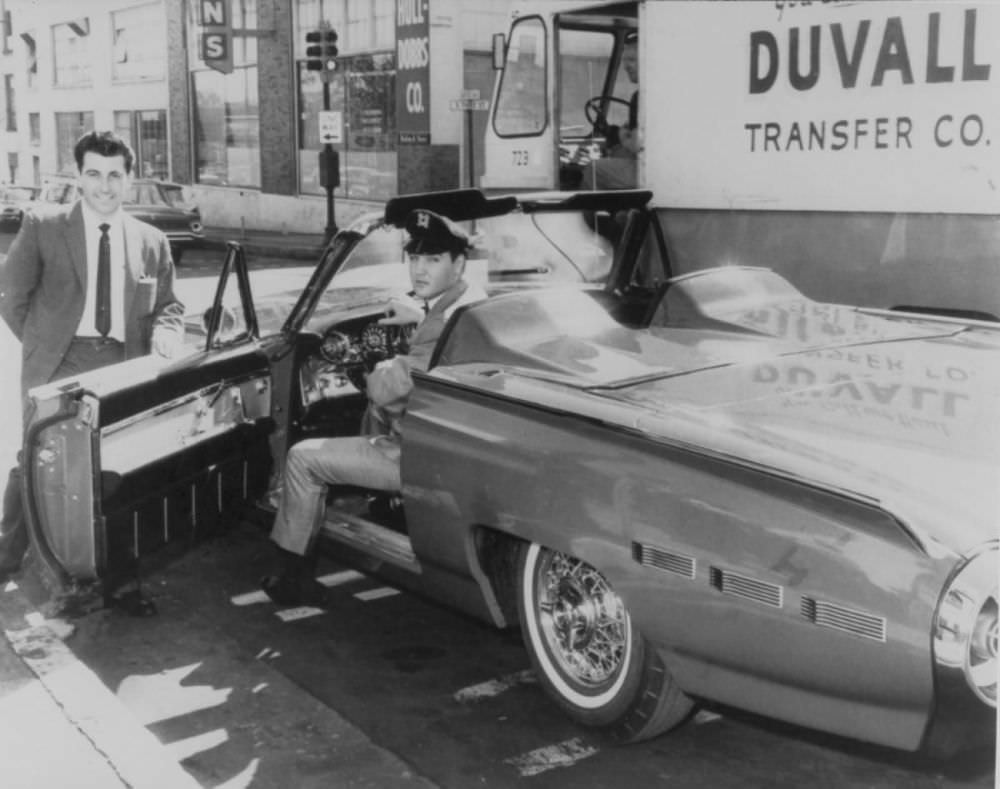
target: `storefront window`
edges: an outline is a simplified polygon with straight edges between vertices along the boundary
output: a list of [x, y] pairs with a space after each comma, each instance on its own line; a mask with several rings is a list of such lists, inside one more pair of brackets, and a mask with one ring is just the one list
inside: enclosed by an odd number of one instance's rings
[[136, 159], [134, 172], [137, 177], [165, 180], [169, 178], [167, 139], [166, 110], [129, 111], [115, 111], [115, 129], [118, 134], [128, 141], [134, 151]]
[[232, 74], [224, 75], [212, 70], [194, 73], [195, 113], [195, 138], [197, 154], [197, 182], [207, 184], [259, 187], [261, 183], [259, 128], [259, 111], [257, 101], [257, 67], [235, 68]]
[[323, 22], [338, 32], [338, 48], [342, 54], [353, 54], [358, 52], [390, 49], [395, 46], [395, 22], [396, 0], [297, 0], [297, 23], [300, 34], [296, 38], [296, 58], [304, 57], [304, 36], [306, 31], [318, 28]]
[[[243, 35], [240, 31], [254, 31], [257, 23], [256, 0], [230, 0], [233, 68], [231, 73], [225, 74], [207, 67], [196, 48], [188, 51], [194, 65], [192, 72], [193, 118], [195, 131], [196, 181], [203, 184], [241, 186], [257, 188], [261, 186], [259, 123], [259, 103], [256, 35]], [[200, 32], [196, 14], [189, 17], [189, 40], [198, 41]]]
[[113, 12], [112, 16], [113, 36], [112, 63], [112, 77], [114, 81], [164, 80], [166, 69], [166, 38], [163, 34], [165, 18], [163, 5], [158, 2]]
[[[395, 104], [395, 60], [392, 52], [339, 59], [336, 77], [330, 84], [330, 110], [338, 114], [342, 124], [341, 143], [332, 145], [340, 154], [341, 183], [334, 195], [355, 199], [385, 200], [397, 192], [397, 166]], [[300, 127], [300, 191], [304, 194], [326, 194], [319, 182], [318, 155], [323, 146], [319, 138], [319, 111], [323, 109], [323, 84], [316, 72], [307, 71], [300, 63], [299, 81], [302, 123]]]
[[94, 114], [90, 111], [83, 112], [55, 112], [57, 164], [59, 174], [75, 175], [77, 170], [74, 158], [73, 149], [80, 136], [94, 128]]
[[60, 87], [75, 87], [91, 84], [90, 25], [88, 18], [83, 17], [73, 21], [52, 26], [52, 36], [55, 84]]

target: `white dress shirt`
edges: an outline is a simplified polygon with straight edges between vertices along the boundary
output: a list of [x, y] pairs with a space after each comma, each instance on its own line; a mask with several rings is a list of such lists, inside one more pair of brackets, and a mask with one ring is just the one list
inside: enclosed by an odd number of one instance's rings
[[99, 247], [101, 234], [100, 225], [106, 223], [110, 225], [109, 231], [111, 274], [111, 327], [108, 337], [124, 342], [125, 336], [124, 294], [125, 288], [125, 250], [122, 210], [110, 217], [103, 217], [92, 210], [85, 203], [81, 203], [86, 239], [87, 264], [86, 291], [83, 314], [76, 335], [84, 337], [95, 337], [100, 336], [96, 328], [96, 299]]

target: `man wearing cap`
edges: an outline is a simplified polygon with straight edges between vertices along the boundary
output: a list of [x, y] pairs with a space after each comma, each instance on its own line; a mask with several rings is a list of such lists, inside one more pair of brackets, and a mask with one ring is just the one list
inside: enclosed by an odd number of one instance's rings
[[323, 517], [327, 485], [347, 485], [392, 492], [401, 490], [400, 467], [401, 422], [412, 386], [411, 370], [427, 370], [431, 354], [449, 317], [458, 307], [486, 298], [485, 291], [463, 278], [470, 241], [468, 235], [448, 218], [420, 208], [410, 213], [405, 224], [411, 239], [405, 248], [413, 291], [406, 299], [392, 299], [386, 306], [387, 317], [379, 321], [382, 325], [417, 325], [411, 337], [409, 354], [380, 362], [367, 376], [366, 387], [370, 403], [364, 436], [304, 440], [291, 447], [287, 457], [281, 498], [271, 536], [283, 555], [281, 572], [261, 580], [262, 589], [280, 605], [326, 605], [326, 589], [312, 577], [315, 563], [311, 547]]

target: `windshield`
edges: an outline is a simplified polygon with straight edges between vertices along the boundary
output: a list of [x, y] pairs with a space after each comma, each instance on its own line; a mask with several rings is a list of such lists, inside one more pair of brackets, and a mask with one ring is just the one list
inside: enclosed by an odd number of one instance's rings
[[151, 183], [134, 183], [124, 202], [133, 204], [163, 206], [170, 205], [161, 192], [157, 184]]
[[[478, 284], [491, 294], [518, 289], [560, 286], [597, 287], [604, 283], [611, 269], [614, 249], [610, 240], [592, 229], [593, 216], [577, 211], [554, 211], [533, 214], [515, 213], [460, 224], [473, 238], [473, 247], [468, 254], [465, 278]], [[377, 226], [357, 245], [332, 278], [307, 324], [311, 331], [321, 331], [331, 314], [355, 313], [360, 314], [377, 309], [391, 296], [408, 292], [411, 288], [404, 250], [409, 237], [404, 230], [390, 226]]]
[[[610, 241], [590, 228], [583, 212], [560, 212], [529, 214], [517, 213], [469, 222], [459, 223], [473, 238], [473, 247], [468, 256], [468, 276], [477, 277], [488, 290], [501, 290], [526, 284], [536, 287], [541, 285], [603, 283], [610, 269], [614, 249]], [[404, 230], [392, 227], [380, 227], [368, 235], [354, 250], [333, 278], [330, 287], [340, 289], [360, 284], [386, 286], [407, 285], [404, 248], [409, 238]]]

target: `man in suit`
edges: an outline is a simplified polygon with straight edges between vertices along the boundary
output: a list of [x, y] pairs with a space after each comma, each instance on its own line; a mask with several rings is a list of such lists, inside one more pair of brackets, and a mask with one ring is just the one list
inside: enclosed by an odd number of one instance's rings
[[356, 486], [388, 492], [401, 491], [400, 464], [401, 422], [412, 386], [411, 370], [426, 370], [436, 344], [450, 315], [460, 306], [486, 298], [484, 290], [463, 278], [470, 241], [466, 233], [447, 218], [419, 208], [407, 217], [406, 226], [410, 239], [405, 249], [413, 291], [410, 298], [391, 300], [380, 323], [392, 325], [417, 324], [411, 337], [408, 353], [379, 363], [367, 376], [366, 387], [370, 404], [363, 436], [305, 440], [292, 447], [288, 453], [281, 499], [271, 537], [280, 550], [284, 561], [280, 574], [264, 577], [261, 588], [280, 605], [326, 605], [326, 589], [313, 578], [312, 544], [322, 521], [327, 486], [332, 484]]
[[[90, 131], [77, 140], [74, 150], [81, 199], [71, 206], [47, 213], [28, 211], [0, 269], [0, 314], [22, 346], [21, 389], [22, 401], [32, 387], [146, 354], [173, 355], [183, 341], [183, 306], [174, 295], [174, 270], [166, 237], [161, 231], [125, 213], [121, 206], [130, 185], [134, 155], [127, 143], [113, 132]], [[20, 492], [20, 467], [10, 471], [0, 524], [0, 584], [18, 570], [28, 544]]]

